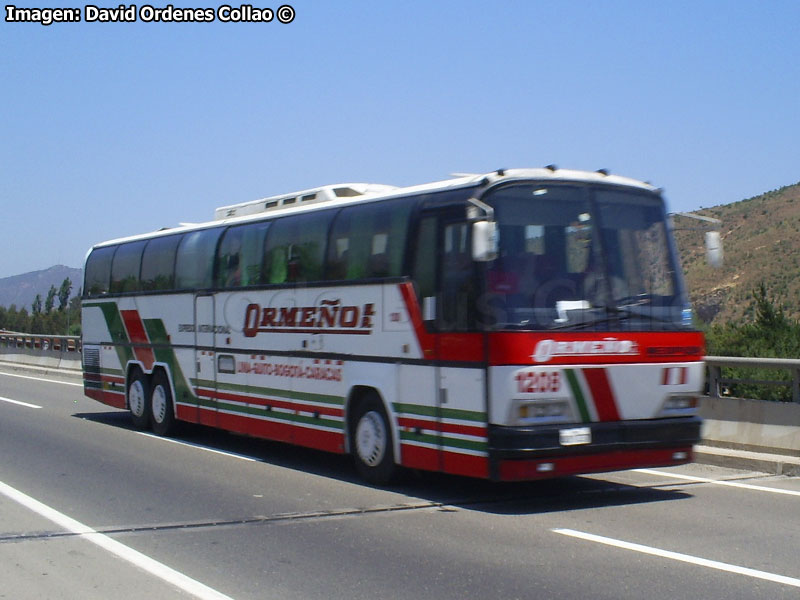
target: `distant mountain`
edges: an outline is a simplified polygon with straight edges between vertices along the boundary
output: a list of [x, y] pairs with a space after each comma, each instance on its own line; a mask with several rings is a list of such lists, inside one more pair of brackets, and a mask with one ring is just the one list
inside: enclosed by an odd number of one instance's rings
[[[51, 286], [55, 286], [57, 292], [65, 278], [69, 278], [72, 283], [71, 297], [76, 295], [82, 286], [83, 278], [83, 269], [72, 268], [61, 265], [57, 265], [47, 269], [4, 278], [0, 278], [0, 306], [9, 307], [13, 304], [19, 309], [26, 308], [30, 314], [32, 305], [37, 294], [41, 295], [42, 303], [44, 303]], [[55, 301], [55, 307], [58, 307], [58, 297]]]
[[752, 309], [753, 291], [763, 281], [769, 299], [775, 304], [783, 307], [787, 316], [800, 320], [800, 183], [737, 202], [698, 211], [699, 214], [720, 219], [724, 253], [724, 265], [719, 269], [713, 269], [705, 263], [703, 232], [689, 229], [700, 225], [687, 219], [677, 218], [675, 222], [677, 243], [681, 257], [691, 300], [698, 315], [703, 321], [719, 323], [753, 318]]

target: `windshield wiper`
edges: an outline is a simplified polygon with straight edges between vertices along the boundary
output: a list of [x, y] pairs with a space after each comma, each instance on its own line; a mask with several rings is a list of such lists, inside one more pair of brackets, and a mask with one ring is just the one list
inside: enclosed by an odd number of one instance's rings
[[593, 306], [592, 309], [599, 309], [607, 311], [605, 315], [583, 321], [561, 324], [548, 328], [548, 330], [577, 329], [581, 329], [616, 321], [620, 322], [629, 319], [637, 313], [631, 313], [610, 305], [608, 306]]
[[547, 328], [550, 330], [575, 329], [583, 329], [602, 324], [614, 322], [620, 322], [634, 318], [644, 319], [653, 322], [671, 325], [675, 325], [675, 320], [657, 316], [649, 313], [632, 310], [632, 306], [641, 306], [641, 303], [636, 305], [608, 305], [592, 306], [593, 309], [604, 310], [606, 314], [592, 319], [570, 323], [560, 324], [556, 326]]

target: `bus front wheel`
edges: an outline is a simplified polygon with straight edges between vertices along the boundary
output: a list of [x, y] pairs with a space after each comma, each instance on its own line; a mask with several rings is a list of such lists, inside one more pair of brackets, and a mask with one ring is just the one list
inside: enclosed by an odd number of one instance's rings
[[351, 433], [351, 450], [355, 460], [357, 471], [367, 481], [374, 484], [384, 484], [389, 482], [395, 474], [396, 468], [394, 457], [391, 428], [383, 405], [376, 393], [371, 391], [362, 400], [357, 406], [352, 422]]

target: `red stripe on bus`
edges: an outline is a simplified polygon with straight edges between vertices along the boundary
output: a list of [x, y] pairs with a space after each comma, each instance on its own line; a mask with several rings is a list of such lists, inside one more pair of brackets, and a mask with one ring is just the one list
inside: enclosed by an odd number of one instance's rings
[[439, 467], [439, 451], [435, 449], [411, 445], [403, 443], [401, 446], [401, 464], [406, 468], [437, 471]]
[[423, 358], [432, 359], [436, 359], [436, 348], [435, 337], [427, 332], [425, 327], [420, 309], [413, 286], [412, 282], [405, 282], [398, 285], [418, 341]]
[[87, 382], [97, 383], [100, 382], [106, 382], [124, 385], [126, 381], [125, 378], [120, 376], [106, 375], [98, 373], [83, 372], [83, 380]]
[[398, 285], [420, 347], [423, 359], [463, 362], [482, 362], [484, 358], [484, 334], [478, 333], [430, 333], [426, 329], [412, 282], [405, 282]]
[[[705, 351], [703, 333], [697, 332], [492, 332], [488, 334], [490, 366], [539, 364], [543, 365], [610, 364], [697, 362], [701, 360]], [[593, 353], [560, 353], [557, 344], [561, 342], [571, 343], [582, 342], [596, 342], [601, 345], [610, 338], [635, 344], [635, 350], [625, 354]], [[536, 354], [539, 343], [549, 341], [552, 355], [542, 352], [538, 358]]]
[[489, 463], [487, 457], [443, 451], [433, 448], [416, 446], [404, 442], [401, 446], [401, 465], [408, 468], [432, 471], [440, 471], [455, 475], [485, 478], [489, 477]]
[[343, 408], [337, 407], [309, 405], [296, 403], [264, 397], [254, 397], [241, 395], [227, 392], [223, 392], [202, 388], [194, 388], [196, 395], [212, 399], [233, 401], [262, 406], [269, 406], [273, 408], [282, 408], [299, 412], [310, 413], [318, 413], [322, 415], [339, 416], [343, 416]]
[[198, 423], [199, 421], [198, 409], [196, 405], [190, 405], [179, 403], [176, 407], [176, 415], [177, 419], [193, 423]]
[[284, 423], [219, 412], [217, 416], [217, 426], [226, 430], [245, 434], [255, 437], [290, 443], [315, 449], [338, 453], [344, 453], [344, 437], [342, 433], [307, 428], [288, 423]]
[[[142, 321], [137, 310], [121, 310], [120, 313], [130, 341], [134, 344], [133, 349], [134, 354], [138, 360], [142, 363], [146, 370], [151, 370], [155, 360], [153, 350], [149, 346], [150, 342], [148, 338]], [[145, 344], [145, 347], [140, 346]]]
[[124, 409], [126, 408], [125, 396], [124, 393], [118, 392], [113, 392], [97, 389], [88, 388], [83, 391], [87, 397], [94, 399], [102, 403], [115, 408]]
[[455, 475], [485, 478], [489, 477], [489, 463], [487, 457], [450, 452], [443, 452], [443, 458], [444, 472]]
[[404, 417], [398, 417], [398, 424], [402, 427], [426, 429], [446, 433], [452, 433], [475, 436], [485, 438], [487, 434], [487, 427], [461, 425], [442, 422], [438, 422], [434, 420], [429, 421]]
[[620, 417], [612, 389], [609, 383], [606, 370], [602, 368], [585, 368], [583, 373], [591, 392], [597, 412], [600, 421], [619, 421]]

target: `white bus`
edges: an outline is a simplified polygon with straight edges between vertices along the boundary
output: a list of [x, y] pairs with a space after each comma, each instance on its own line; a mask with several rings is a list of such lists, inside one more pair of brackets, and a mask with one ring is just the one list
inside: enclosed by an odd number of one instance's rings
[[688, 462], [701, 432], [696, 410], [703, 383], [704, 338], [694, 327], [661, 192], [646, 183], [605, 173], [547, 169], [504, 170], [408, 188], [361, 184], [329, 186], [218, 209], [213, 221], [96, 244], [87, 255], [82, 310], [85, 395], [130, 412], [134, 425], [167, 436], [178, 420], [353, 456], [360, 475], [374, 483], [388, 482], [399, 466], [507, 481]]

